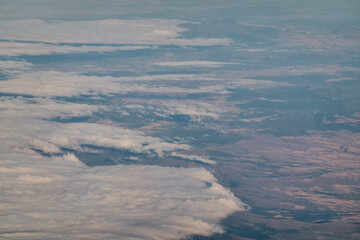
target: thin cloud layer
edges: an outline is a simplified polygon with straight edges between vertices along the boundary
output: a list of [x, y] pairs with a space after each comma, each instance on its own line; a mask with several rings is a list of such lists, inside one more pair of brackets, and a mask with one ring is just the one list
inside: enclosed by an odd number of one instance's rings
[[[108, 77], [86, 76], [75, 73], [68, 73], [56, 71], [36, 71], [34, 72], [29, 72], [13, 75], [13, 78], [7, 81], [0, 81], [0, 93], [6, 93], [44, 97], [69, 97], [83, 95], [88, 95], [126, 93], [132, 92], [160, 94], [185, 94], [208, 93], [226, 94], [228, 89], [244, 88], [251, 89], [262, 89], [285, 86], [291, 86], [291, 84], [284, 82], [277, 82], [266, 80], [244, 79], [238, 79], [230, 81], [226, 81], [222, 80], [216, 81], [216, 78], [201, 74], [197, 75], [193, 74], [188, 75], [184, 74], [174, 74], [134, 77]], [[173, 86], [169, 86], [164, 84], [171, 80], [176, 81], [187, 81], [187, 85], [181, 84]], [[209, 82], [200, 86], [193, 85], [192, 81], [202, 81]]]
[[[16, 70], [17, 71], [26, 70], [32, 66], [32, 64], [28, 62], [24, 61], [14, 61], [10, 60], [4, 61], [5, 60], [0, 60], [0, 70], [5, 71], [12, 71]], [[0, 54], [1, 56], [1, 52]]]
[[[29, 72], [16, 75], [11, 80], [0, 82], [0, 92], [7, 93], [45, 97], [69, 97], [81, 95], [88, 95], [120, 93], [136, 92], [153, 93], [172, 93], [177, 94], [200, 93], [216, 91], [224, 91], [223, 85], [207, 86], [191, 89], [192, 88], [171, 87], [163, 86], [155, 87], [150, 83], [148, 84], [145, 82], [153, 80], [159, 81], [160, 80], [167, 81], [172, 79], [177, 80], [187, 78], [183, 74], [171, 76], [157, 76], [127, 77], [121, 78], [107, 77], [85, 76], [74, 73], [67, 73], [55, 71], [38, 71], [34, 72]], [[201, 79], [205, 76], [200, 76]]]
[[242, 71], [237, 71], [233, 73], [230, 72], [230, 74], [236, 74], [236, 76], [244, 78], [252, 77], [256, 77], [283, 76], [295, 76], [318, 75], [337, 75], [341, 74], [345, 72], [351, 72], [355, 73], [360, 72], [360, 68], [352, 67], [348, 66], [332, 65], [320, 65], [306, 66], [300, 65], [298, 66], [290, 66], [267, 69], [248, 70]]
[[185, 115], [190, 116], [193, 121], [200, 121], [205, 117], [217, 119], [222, 111], [218, 106], [200, 102], [194, 102], [187, 104], [183, 104], [175, 102], [164, 102], [163, 105], [164, 108], [162, 112], [165, 116], [171, 115], [169, 116], [180, 115]]
[[237, 63], [224, 62], [206, 61], [179, 61], [175, 62], [162, 62], [156, 63], [157, 66], [174, 67], [220, 67], [224, 65], [228, 65], [237, 64]]
[[84, 104], [72, 103], [44, 98], [34, 98], [28, 99], [21, 97], [0, 97], [0, 110], [1, 114], [7, 118], [12, 118], [16, 119], [27, 118], [48, 119], [57, 118], [64, 119], [74, 117], [78, 117], [87, 116], [92, 114], [102, 109], [107, 109], [103, 106], [90, 105]]
[[19, 42], [9, 41], [0, 41], [0, 56], [9, 56], [34, 55], [43, 55], [60, 54], [58, 53], [64, 54], [68, 53], [73, 54], [77, 53], [98, 52], [122, 51], [126, 51], [146, 49], [150, 49], [150, 46], [136, 46], [132, 45], [126, 46], [98, 46], [84, 45], [80, 46], [68, 45], [61, 45], [38, 43]]
[[23, 41], [30, 41], [54, 43], [69, 43], [114, 44], [140, 44], [163, 45], [184, 45], [207, 46], [228, 44], [232, 40], [224, 38], [220, 39], [216, 38], [197, 38], [191, 39], [181, 38], [181, 33], [187, 30], [178, 26], [186, 21], [162, 19], [138, 19], [128, 20], [110, 19], [91, 21], [58, 21], [50, 22], [42, 20], [32, 19], [24, 20], [2, 21], [1, 26], [2, 30], [0, 34], [0, 39]]
[[203, 156], [191, 155], [183, 154], [175, 152], [174, 152], [170, 154], [172, 155], [171, 156], [177, 157], [191, 161], [202, 162], [200, 163], [211, 164], [216, 164], [216, 162], [215, 161]]

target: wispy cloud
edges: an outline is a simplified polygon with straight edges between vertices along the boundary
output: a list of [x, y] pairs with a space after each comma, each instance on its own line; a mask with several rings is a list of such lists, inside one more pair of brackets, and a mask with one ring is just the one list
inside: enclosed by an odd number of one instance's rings
[[190, 39], [182, 38], [181, 33], [187, 30], [178, 26], [186, 21], [162, 19], [140, 19], [126, 20], [112, 19], [88, 21], [56, 21], [52, 22], [33, 19], [26, 20], [2, 21], [1, 26], [2, 30], [0, 34], [1, 39], [11, 40], [32, 41], [54, 43], [87, 43], [110, 44], [140, 44], [163, 45], [187, 45], [204, 46], [228, 44], [232, 40], [224, 38], [198, 38]]
[[14, 71], [18, 72], [19, 71], [23, 71], [28, 69], [31, 68], [32, 64], [28, 62], [24, 61], [3, 60], [0, 60], [0, 70], [7, 72], [13, 73]]
[[174, 67], [220, 67], [226, 65], [231, 65], [236, 64], [238, 63], [224, 62], [206, 61], [178, 61], [174, 62], [162, 62], [156, 63], [157, 66]]
[[56, 100], [45, 98], [33, 98], [29, 99], [21, 97], [0, 97], [0, 111], [2, 115], [8, 118], [14, 118], [18, 119], [25, 118], [49, 119], [54, 118], [66, 118], [86, 116], [90, 115], [102, 109], [106, 109], [106, 107], [102, 106], [83, 104], [73, 103]]
[[[81, 95], [90, 95], [135, 92], [161, 94], [184, 94], [209, 93], [226, 94], [228, 89], [244, 88], [253, 89], [260, 89], [284, 86], [291, 86], [291, 84], [284, 82], [277, 82], [266, 80], [244, 79], [225, 80], [217, 81], [215, 84], [211, 82], [216, 80], [212, 77], [203, 74], [186, 76], [186, 74], [158, 75], [134, 77], [103, 77], [78, 75], [78, 73], [69, 73], [54, 71], [37, 71], [35, 72], [28, 72], [14, 75], [12, 79], [0, 82], [0, 92], [24, 95], [51, 97], [63, 96], [64, 97], [69, 97]], [[181, 84], [170, 86], [166, 83], [170, 80], [176, 81], [181, 80], [187, 81], [187, 85]], [[200, 86], [193, 85], [195, 81], [207, 81], [211, 81]]]
[[246, 123], [257, 122], [261, 122], [267, 120], [272, 120], [276, 119], [277, 115], [275, 114], [276, 115], [267, 116], [259, 117], [251, 118], [247, 118], [239, 119], [239, 121], [246, 122]]
[[150, 83], [145, 83], [152, 80], [157, 81], [161, 80], [166, 81], [173, 78], [176, 79], [184, 79], [183, 75], [177, 76], [176, 74], [172, 76], [157, 76], [127, 77], [121, 78], [107, 77], [85, 76], [74, 73], [68, 73], [53, 71], [38, 71], [34, 72], [29, 72], [16, 75], [10, 80], [0, 82], [0, 92], [7, 93], [36, 96], [53, 97], [61, 96], [68, 97], [82, 95], [89, 95], [119, 93], [137, 92], [152, 93], [175, 94], [202, 93], [217, 91], [224, 91], [224, 85], [207, 86], [203, 86], [196, 88], [186, 88], [174, 86], [155, 86]]
[[340, 78], [334, 78], [325, 80], [326, 83], [336, 82], [350, 80], [354, 80], [354, 78], [346, 77], [342, 77]]
[[268, 69], [245, 70], [243, 71], [229, 71], [229, 74], [233, 74], [241, 78], [261, 77], [268, 76], [291, 76], [314, 75], [334, 75], [339, 74], [343, 72], [359, 72], [360, 68], [347, 66], [333, 65], [322, 65], [318, 65], [308, 66], [301, 65], [280, 67]]
[[146, 49], [150, 49], [150, 46], [136, 46], [132, 45], [124, 46], [101, 46], [83, 45], [79, 46], [71, 45], [62, 45], [39, 43], [18, 42], [10, 41], [0, 41], [0, 56], [10, 56], [33, 55], [47, 55], [60, 53], [62, 54], [69, 53], [73, 54], [76, 53], [99, 52], [122, 51], [126, 51]]
[[360, 43], [358, 40], [352, 39], [346, 39], [339, 35], [333, 34], [314, 34], [309, 32], [301, 31], [295, 32], [288, 36], [281, 37], [280, 40], [284, 43], [289, 46], [299, 46], [317, 48], [342, 47], [340, 48], [353, 47], [359, 45]]
[[200, 120], [207, 117], [217, 119], [222, 111], [218, 106], [207, 103], [194, 101], [192, 102], [187, 104], [176, 102], [163, 102], [162, 108], [163, 108], [161, 112], [161, 106], [158, 114], [161, 114], [166, 116], [185, 115], [190, 116], [193, 121], [202, 121]]
[[216, 164], [216, 162], [215, 161], [210, 159], [207, 157], [195, 155], [190, 155], [174, 152], [170, 154], [172, 155], [171, 156], [177, 157], [188, 160], [193, 161], [199, 162], [207, 164]]

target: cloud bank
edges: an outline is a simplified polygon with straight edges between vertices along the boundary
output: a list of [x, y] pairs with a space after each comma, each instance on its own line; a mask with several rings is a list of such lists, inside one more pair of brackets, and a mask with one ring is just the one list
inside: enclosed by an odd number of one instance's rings
[[[190, 146], [183, 144], [169, 143], [134, 130], [92, 123], [63, 123], [45, 120], [56, 117], [65, 118], [90, 115], [101, 107], [59, 101], [46, 98], [0, 97], [0, 143], [0, 186], [2, 190], [0, 201], [0, 239], [180, 239], [193, 234], [209, 235], [223, 231], [217, 221], [235, 211], [246, 210], [248, 206], [235, 197], [231, 192], [218, 184], [216, 179], [205, 169], [198, 168], [194, 169], [146, 166], [129, 166], [119, 165], [113, 166], [87, 167], [72, 154], [66, 153], [70, 149], [81, 151], [83, 144], [105, 147], [128, 149], [134, 152], [153, 152], [160, 155], [167, 151], [186, 150]], [[59, 156], [43, 156], [34, 150], [50, 154], [59, 154]], [[206, 159], [198, 156], [187, 156], [198, 161]]]
[[[248, 206], [219, 184], [214, 176], [203, 168], [179, 168], [133, 165], [121, 165], [90, 167], [83, 164], [75, 155], [82, 151], [88, 151], [90, 147], [121, 149], [150, 156], [170, 156], [210, 164], [216, 163], [202, 156], [188, 155], [174, 152], [192, 149], [190, 145], [149, 136], [140, 131], [122, 128], [121, 126], [89, 122], [71, 122], [73, 118], [91, 118], [97, 111], [109, 111], [108, 106], [74, 103], [69, 97], [85, 96], [100, 98], [113, 94], [140, 93], [162, 94], [223, 93], [235, 83], [225, 83], [210, 74], [174, 74], [117, 78], [109, 77], [85, 76], [78, 72], [51, 71], [24, 61], [0, 61], [0, 68], [6, 77], [6, 81], [0, 81], [0, 187], [0, 239], [181, 239], [191, 235], [209, 235], [223, 232], [219, 220], [236, 211], [248, 210]], [[181, 35], [186, 29], [179, 27], [185, 21], [158, 19], [142, 19], [124, 20], [112, 19], [92, 21], [47, 21], [29, 20], [1, 21], [0, 44], [0, 55], [7, 59], [17, 59], [23, 55], [46, 55], [60, 53], [77, 53], [145, 49], [157, 45], [205, 46], [229, 44], [232, 40], [224, 38], [202, 38], [186, 39]], [[163, 106], [166, 115], [186, 114], [195, 118], [209, 117], [217, 118], [218, 110], [209, 105], [194, 106], [173, 104]], [[202, 62], [191, 62], [193, 66], [218, 66], [226, 63]], [[208, 84], [195, 84], [200, 81]]]
[[209, 235], [213, 233], [221, 233], [222, 229], [217, 223], [219, 219], [224, 217], [234, 211], [245, 210], [247, 206], [234, 197], [228, 190], [219, 185], [211, 174], [203, 169], [183, 169], [146, 166], [126, 166], [120, 165], [89, 168], [83, 165], [71, 154], [56, 158], [47, 158], [36, 155], [12, 154], [2, 154], [0, 163], [1, 183], [2, 194], [0, 200], [0, 238], [5, 239], [180, 239], [192, 234]]
[[[69, 102], [57, 100], [55, 96], [68, 96], [86, 93], [94, 96], [97, 85], [102, 93], [110, 92], [111, 80], [102, 82], [97, 79], [71, 74], [66, 78], [67, 73], [39, 72], [32, 72], [26, 62], [10, 62], [2, 64], [3, 68], [15, 70], [13, 79], [1, 82], [3, 93], [17, 93], [33, 96], [27, 97], [0, 96], [0, 153], [0, 187], [1, 191], [0, 204], [0, 239], [180, 239], [190, 235], [209, 235], [223, 232], [218, 220], [235, 211], [247, 210], [249, 207], [233, 195], [230, 191], [219, 185], [213, 175], [201, 168], [177, 168], [133, 165], [129, 166], [121, 165], [92, 167], [84, 166], [71, 151], [83, 151], [83, 145], [99, 147], [125, 149], [133, 152], [159, 155], [170, 154], [174, 151], [190, 149], [190, 145], [166, 142], [159, 138], [148, 136], [139, 131], [101, 124], [84, 122], [80, 123], [63, 123], [50, 120], [90, 116], [99, 110], [107, 110], [107, 107]], [[201, 156], [174, 154], [185, 159], [212, 164], [213, 161]], [[28, 71], [22, 76], [16, 71]]]

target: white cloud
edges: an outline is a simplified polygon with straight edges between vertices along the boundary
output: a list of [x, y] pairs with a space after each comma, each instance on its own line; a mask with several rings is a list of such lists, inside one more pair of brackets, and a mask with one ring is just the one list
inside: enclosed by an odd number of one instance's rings
[[272, 120], [276, 119], [277, 115], [275, 114], [276, 115], [267, 116], [259, 117], [251, 118], [239, 119], [239, 121], [246, 122], [246, 123], [257, 122], [261, 122], [267, 120]]
[[[2, 191], [0, 202], [0, 239], [180, 239], [192, 234], [209, 235], [223, 231], [218, 221], [235, 211], [247, 210], [248, 206], [235, 197], [230, 191], [222, 187], [209, 172], [202, 168], [192, 169], [133, 165], [129, 166], [120, 165], [112, 166], [88, 167], [83, 164], [72, 154], [68, 154], [60, 148], [72, 149], [82, 151], [81, 144], [127, 149], [136, 152], [146, 152], [153, 151], [160, 155], [168, 151], [189, 149], [189, 145], [163, 142], [161, 139], [147, 136], [137, 131], [93, 123], [60, 123], [40, 119], [59, 117], [81, 116], [92, 113], [99, 107], [82, 104], [67, 103], [44, 98], [24, 98], [2, 97], [0, 104], [0, 165], [0, 187]], [[41, 156], [32, 149], [50, 153], [57, 153], [63, 155], [58, 157], [49, 157]], [[191, 155], [188, 159], [206, 162], [211, 160]]]
[[268, 50], [266, 49], [245, 49], [246, 51], [251, 52], [265, 52]]
[[129, 166], [119, 165], [115, 166], [87, 167], [82, 164], [71, 154], [55, 158], [49, 158], [33, 155], [3, 153], [0, 158], [0, 172], [1, 179], [0, 186], [2, 190], [0, 201], [0, 239], [180, 239], [193, 234], [209, 235], [223, 232], [217, 221], [235, 211], [246, 210], [247, 206], [235, 197], [226, 189], [217, 183], [215, 178], [204, 169], [167, 168], [151, 166]]
[[[0, 93], [29, 95], [34, 97], [0, 97], [0, 190], [0, 239], [181, 239], [193, 234], [208, 235], [223, 232], [218, 220], [236, 211], [246, 210], [248, 206], [219, 184], [213, 175], [201, 168], [192, 169], [134, 165], [130, 166], [121, 165], [92, 167], [85, 166], [73, 155], [64, 150], [89, 151], [90, 146], [124, 149], [134, 152], [169, 156], [174, 151], [191, 149], [187, 144], [166, 142], [159, 138], [148, 136], [139, 131], [97, 123], [63, 123], [48, 120], [54, 118], [65, 118], [86, 116], [106, 107], [60, 101], [53, 98], [75, 96], [135, 92], [170, 94], [182, 94], [208, 92], [225, 93], [226, 84], [205, 84], [198, 87], [169, 86], [162, 82], [190, 80], [215, 81], [214, 77], [209, 75], [179, 75], [149, 76], [123, 78], [84, 76], [78, 74], [52, 71], [35, 71], [28, 62], [0, 61], [0, 66], [11, 78], [6, 81], [0, 81]], [[79, 52], [141, 49], [146, 47], [133, 45], [194, 45], [205, 46], [231, 43], [230, 39], [184, 39], [181, 34], [185, 29], [178, 27], [184, 21], [157, 19], [146, 19], [124, 20], [109, 19], [96, 21], [69, 21], [49, 22], [38, 20], [1, 21], [0, 39], [39, 42], [32, 43], [1, 41], [0, 46], [0, 55], [11, 56]], [[208, 109], [204, 110], [175, 105], [176, 112], [184, 112], [190, 115], [217, 117]], [[200, 156], [176, 154], [186, 159], [212, 164], [212, 160]], [[119, 44], [132, 46], [73, 46], [68, 43], [96, 44]], [[48, 154], [53, 156], [41, 156], [38, 151]], [[67, 43], [63, 45], [48, 44]]]
[[179, 61], [175, 62], [162, 62], [156, 63], [157, 66], [176, 67], [190, 66], [191, 67], [220, 67], [224, 65], [229, 65], [238, 64], [236, 63], [224, 62], [206, 61]]
[[[68, 97], [82, 95], [88, 95], [135, 92], [166, 94], [185, 94], [194, 93], [223, 92], [224, 88], [223, 84], [217, 85], [202, 86], [197, 88], [186, 88], [173, 86], [173, 87], [155, 85], [152, 83], [145, 83], [149, 81], [162, 81], [186, 79], [191, 80], [191, 76], [179, 75], [156, 76], [128, 77], [119, 78], [109, 77], [85, 76], [74, 73], [68, 73], [53, 71], [38, 71], [34, 72], [28, 72], [21, 74], [15, 75], [14, 78], [7, 81], [0, 81], [0, 92], [43, 97], [55, 97], [59, 96]], [[202, 79], [207, 77], [199, 75], [198, 78]]]
[[37, 71], [35, 72], [29, 72], [17, 75], [11, 80], [0, 82], [0, 91], [4, 93], [8, 93], [28, 95], [43, 97], [52, 97], [61, 96], [68, 97], [80, 95], [85, 95], [101, 93], [106, 94], [119, 92], [123, 91], [120, 85], [112, 82], [112, 78], [90, 77], [78, 75], [72, 73], [68, 73], [52, 71]]
[[[12, 60], [4, 61], [0, 60], [0, 70], [5, 72], [6, 73], [10, 74], [14, 74], [18, 72], [27, 70], [31, 68], [32, 66], [32, 64], [28, 62], [24, 61], [10, 61]], [[1, 56], [1, 52], [0, 54]]]
[[222, 79], [210, 74], [163, 74], [159, 75], [146, 75], [135, 77], [126, 77], [118, 78], [125, 82], [142, 81], [146, 82], [147, 81], [222, 81]]
[[354, 80], [354, 78], [346, 77], [342, 77], [340, 78], [334, 78], [325, 80], [326, 83], [336, 82], [350, 80]]
[[318, 65], [308, 66], [301, 65], [295, 66], [289, 66], [267, 69], [246, 70], [242, 71], [231, 72], [229, 73], [241, 78], [255, 77], [272, 76], [291, 76], [314, 75], [336, 75], [342, 72], [359, 72], [360, 68], [346, 66], [332, 65], [322, 65]]
[[175, 152], [171, 153], [171, 156], [178, 157], [183, 159], [187, 159], [187, 160], [199, 162], [209, 164], [216, 164], [216, 162], [215, 161], [210, 159], [207, 157], [195, 155], [191, 155], [183, 154]]
[[[49, 131], [49, 129], [44, 130], [40, 129], [36, 134], [37, 138], [42, 142], [38, 143], [33, 141], [29, 143], [33, 148], [40, 148], [44, 145], [42, 143], [50, 144], [60, 148], [65, 148], [70, 149], [81, 150], [81, 145], [92, 145], [102, 147], [114, 148], [131, 150], [132, 152], [145, 153], [154, 152], [161, 156], [164, 151], [171, 151], [179, 149], [189, 149], [191, 146], [184, 144], [178, 144], [165, 142], [158, 138], [147, 136], [139, 131], [110, 126], [91, 123], [70, 123], [66, 124], [59, 124], [55, 126]], [[47, 153], [52, 153], [50, 149]], [[55, 153], [57, 152], [55, 148]]]
[[40, 150], [48, 154], [62, 153], [61, 148], [72, 149], [82, 151], [82, 145], [91, 145], [110, 148], [125, 149], [135, 152], [142, 153], [155, 153], [161, 156], [166, 151], [180, 150], [190, 149], [189, 145], [165, 142], [158, 138], [147, 136], [139, 131], [101, 124], [91, 123], [64, 123], [42, 120], [44, 119], [77, 117], [91, 115], [96, 111], [104, 107], [62, 102], [49, 99], [35, 98], [27, 99], [20, 97], [16, 98], [10, 97], [0, 97], [0, 129], [2, 133], [0, 137], [3, 146], [7, 147], [8, 151], [14, 150], [19, 151]]
[[[69, 97], [81, 95], [90, 95], [120, 93], [136, 92], [162, 94], [185, 94], [208, 93], [213, 93], [222, 94], [227, 93], [227, 89], [243, 88], [254, 89], [260, 89], [284, 86], [291, 86], [291, 84], [284, 82], [275, 82], [266, 80], [244, 79], [239, 79], [231, 81], [219, 80], [215, 84], [211, 82], [216, 80], [213, 77], [205, 75], [193, 75], [180, 74], [133, 77], [122, 77], [118, 78], [112, 77], [83, 76], [76, 73], [67, 73], [55, 71], [38, 71], [34, 72], [27, 72], [20, 74], [14, 75], [12, 79], [5, 81], [0, 81], [0, 92], [7, 93], [45, 97], [56, 97], [58, 96]], [[181, 81], [179, 80], [188, 81], [188, 86], [181, 85], [179, 86], [168, 86], [167, 80]], [[210, 83], [203, 84], [198, 87], [194, 87], [192, 81], [212, 80]]]
[[12, 40], [31, 41], [54, 43], [89, 43], [112, 44], [140, 44], [163, 45], [193, 45], [204, 46], [228, 44], [232, 41], [226, 38], [218, 39], [214, 38], [210, 39], [202, 38], [188, 39], [182, 38], [180, 33], [185, 31], [186, 29], [177, 26], [186, 22], [184, 21], [163, 19], [138, 19], [126, 20], [112, 19], [89, 21], [56, 21], [52, 22], [33, 19], [25, 20], [2, 21], [1, 26], [2, 30], [0, 33], [0, 39]]
[[219, 118], [219, 113], [223, 112], [222, 111], [218, 106], [211, 104], [202, 102], [198, 102], [194, 101], [192, 102], [187, 104], [176, 102], [163, 102], [163, 106], [161, 107], [164, 109], [157, 109], [155, 110], [166, 116], [173, 115], [171, 116], [178, 115], [185, 115], [190, 116], [193, 121], [201, 121], [203, 117], [208, 117], [216, 119]]
[[0, 97], [0, 111], [2, 115], [8, 118], [38, 118], [42, 119], [61, 118], [80, 117], [90, 115], [97, 111], [101, 109], [106, 109], [106, 107], [102, 106], [72, 103], [60, 101], [56, 101], [51, 99], [45, 98], [34, 98], [28, 99], [21, 97], [13, 98], [15, 97]]
[[263, 80], [249, 79], [245, 79], [241, 78], [237, 80], [235, 80], [230, 84], [235, 88], [244, 88], [253, 90], [260, 89], [264, 89], [277, 87], [288, 86], [293, 86], [292, 84], [285, 82], [276, 82], [268, 80]]
[[342, 47], [343, 48], [350, 47], [354, 47], [359, 45], [359, 41], [352, 39], [346, 39], [339, 35], [331, 34], [312, 34], [308, 32], [293, 32], [292, 34], [286, 33], [286, 36], [282, 37], [279, 39], [283, 44], [294, 47], [294, 46], [298, 47], [301, 46], [317, 48]]
[[[29, 69], [32, 65], [31, 63], [24, 61], [13, 61], [9, 60], [3, 61], [5, 60], [0, 60], [0, 70], [19, 70], [17, 71], [25, 70]], [[1, 45], [1, 41], [0, 43]]]
[[276, 102], [285, 102], [285, 100], [279, 99], [272, 99], [261, 97], [256, 99], [263, 101]]
[[84, 45], [80, 46], [64, 45], [59, 45], [39, 43], [16, 42], [10, 41], [0, 41], [0, 56], [9, 56], [32, 55], [47, 55], [61, 53], [75, 53], [98, 52], [121, 51], [125, 51], [145, 49], [150, 49], [150, 46], [131, 46], [133, 45], [125, 46], [94, 46]]
[[22, 152], [28, 149], [41, 150], [42, 152], [51, 154], [58, 153], [63, 153], [62, 148], [71, 149], [81, 151], [83, 145], [89, 145], [109, 148], [124, 149], [139, 153], [155, 153], [162, 156], [164, 152], [178, 150], [186, 150], [191, 147], [185, 144], [173, 143], [162, 141], [161, 139], [144, 135], [142, 132], [113, 126], [102, 125], [94, 123], [62, 123], [33, 119], [23, 119], [9, 118], [5, 117], [0, 117], [1, 123], [0, 129], [2, 133], [0, 140], [4, 146], [13, 151]]
[[[124, 105], [120, 110], [121, 113], [126, 112], [126, 113], [131, 112], [135, 114], [154, 114], [161, 117], [167, 118], [172, 117], [178, 115], [185, 115], [190, 117], [192, 121], [196, 122], [200, 122], [205, 118], [209, 118], [218, 119], [225, 110], [218, 105], [200, 101], [190, 100], [170, 101], [154, 100], [149, 101], [143, 101], [145, 105], [136, 104], [132, 103]], [[135, 100], [138, 101], [138, 99]]]

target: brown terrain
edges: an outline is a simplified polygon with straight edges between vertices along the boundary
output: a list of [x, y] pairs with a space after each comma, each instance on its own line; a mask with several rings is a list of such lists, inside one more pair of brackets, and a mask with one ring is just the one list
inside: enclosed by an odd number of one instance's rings
[[360, 134], [345, 131], [333, 132], [317, 132], [313, 131], [304, 136], [290, 137], [291, 136], [279, 137], [255, 133], [249, 134], [250, 138], [229, 146], [213, 147], [207, 150], [223, 152], [225, 157], [219, 157], [219, 165], [215, 167], [215, 175], [239, 197], [253, 208], [250, 212], [240, 212], [225, 220], [226, 224], [233, 227], [233, 231], [240, 231], [245, 226], [251, 230], [269, 234], [259, 238], [289, 239], [289, 237], [297, 239], [337, 239], [341, 236], [345, 236], [349, 239], [359, 239], [360, 209]]

